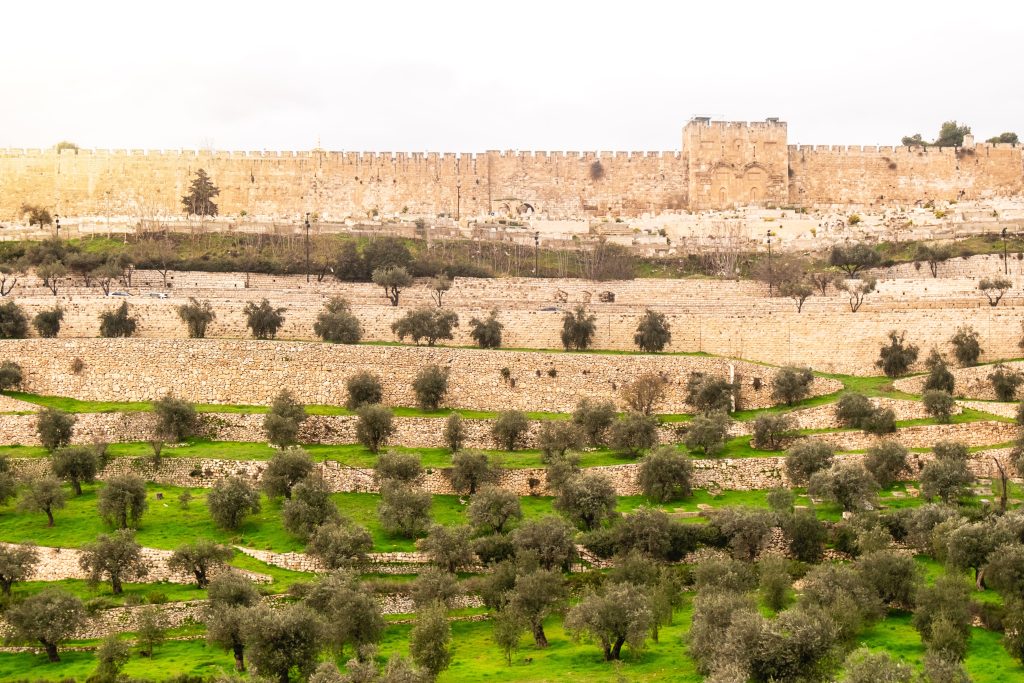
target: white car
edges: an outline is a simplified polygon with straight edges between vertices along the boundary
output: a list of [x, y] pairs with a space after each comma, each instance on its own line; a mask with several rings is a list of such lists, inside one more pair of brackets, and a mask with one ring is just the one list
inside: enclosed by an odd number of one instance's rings
[[167, 299], [169, 295], [165, 292], [150, 292], [145, 295], [150, 298]]

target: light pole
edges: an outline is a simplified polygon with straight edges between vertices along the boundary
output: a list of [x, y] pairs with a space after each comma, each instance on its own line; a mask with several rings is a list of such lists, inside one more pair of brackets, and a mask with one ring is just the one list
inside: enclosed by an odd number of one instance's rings
[[534, 276], [539, 278], [539, 231], [536, 231], [534, 236], [535, 240], [535, 259]]
[[768, 259], [769, 293], [770, 299], [773, 295], [773, 279], [772, 262], [771, 239], [773, 234], [771, 230], [767, 230]]
[[309, 218], [310, 214], [308, 211], [305, 215], [305, 241], [306, 263], [306, 273], [307, 283], [310, 283], [310, 223]]
[[1003, 227], [1001, 232], [1003, 245], [1004, 274], [1008, 274], [1007, 245], [1006, 243], [1007, 233], [1007, 228]]
[[59, 214], [55, 214], [55, 239], [59, 240], [59, 235], [60, 225]]

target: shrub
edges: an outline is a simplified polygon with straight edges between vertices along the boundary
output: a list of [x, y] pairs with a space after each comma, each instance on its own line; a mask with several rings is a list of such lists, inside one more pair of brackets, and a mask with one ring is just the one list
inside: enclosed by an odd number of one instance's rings
[[637, 482], [646, 496], [654, 501], [663, 503], [688, 497], [692, 492], [693, 467], [688, 457], [671, 446], [662, 446], [643, 456], [638, 471]]
[[734, 387], [731, 383], [724, 379], [698, 373], [694, 373], [688, 378], [686, 402], [706, 415], [719, 411], [726, 412], [731, 411], [733, 403]]
[[47, 407], [38, 413], [36, 425], [36, 430], [43, 447], [52, 452], [58, 448], [68, 445], [72, 437], [73, 429], [76, 420], [75, 416], [56, 409]]
[[621, 394], [622, 399], [630, 411], [645, 415], [651, 415], [654, 411], [655, 406], [665, 398], [668, 384], [668, 380], [659, 373], [648, 372], [639, 376], [632, 382], [623, 387]]
[[1018, 387], [1024, 382], [1024, 377], [1018, 372], [1002, 364], [997, 364], [992, 373], [989, 374], [988, 378], [992, 384], [996, 396], [999, 401], [1011, 401], [1015, 400]]
[[154, 403], [154, 411], [156, 415], [156, 434], [165, 440], [175, 443], [183, 442], [194, 436], [199, 430], [199, 418], [194, 405], [184, 400], [175, 398], [170, 395], [165, 395]]
[[280, 447], [285, 447], [296, 443], [299, 429], [307, 417], [304, 406], [296, 401], [286, 388], [277, 395], [271, 405], [270, 410], [265, 417], [263, 425], [270, 443]]
[[953, 394], [955, 383], [955, 378], [948, 368], [943, 357], [936, 349], [932, 349], [931, 353], [926, 361], [926, 365], [929, 369], [929, 373], [925, 381], [924, 390], [941, 390]]
[[341, 297], [333, 297], [324, 305], [324, 310], [319, 313], [313, 328], [316, 335], [324, 341], [334, 343], [355, 344], [360, 341], [362, 334], [362, 329], [357, 317], [351, 313], [349, 302]]
[[927, 412], [940, 423], [945, 424], [950, 422], [953, 411], [956, 406], [956, 402], [950, 393], [944, 390], [929, 389], [924, 392], [922, 396], [922, 402]]
[[956, 332], [950, 341], [954, 350], [954, 355], [960, 365], [965, 367], [976, 365], [982, 351], [980, 346], [978, 333], [970, 326], [956, 328]]
[[247, 515], [260, 513], [261, 509], [259, 492], [246, 480], [238, 476], [231, 477], [217, 481], [208, 494], [206, 502], [212, 519], [219, 528], [231, 531], [238, 530]]
[[563, 317], [563, 322], [561, 334], [561, 339], [563, 346], [566, 350], [585, 350], [589, 348], [596, 332], [596, 315], [588, 314], [583, 306], [578, 306], [574, 312], [566, 312]]
[[423, 307], [409, 312], [390, 326], [392, 330], [402, 341], [407, 336], [411, 337], [414, 343], [418, 345], [421, 339], [425, 340], [428, 346], [434, 346], [438, 340], [453, 340], [453, 328], [458, 327], [458, 317], [455, 312], [443, 310], [437, 308]]
[[383, 394], [382, 384], [378, 376], [366, 370], [362, 370], [349, 377], [346, 382], [347, 396], [346, 407], [351, 410], [355, 410], [364, 405], [371, 404], [378, 404], [382, 402]]
[[755, 448], [766, 450], [780, 450], [784, 444], [794, 436], [793, 421], [788, 415], [767, 413], [757, 417], [753, 425], [753, 436], [752, 443]]
[[190, 338], [205, 338], [208, 326], [216, 317], [213, 307], [209, 301], [200, 301], [193, 297], [189, 297], [188, 303], [177, 306], [177, 312], [180, 318], [186, 325]]
[[125, 337], [129, 337], [133, 336], [137, 328], [137, 319], [129, 316], [129, 311], [127, 301], [121, 303], [119, 307], [113, 311], [105, 311], [100, 316], [100, 336], [106, 338]]
[[243, 309], [243, 313], [246, 317], [246, 324], [255, 339], [274, 339], [285, 321], [284, 313], [287, 309], [283, 307], [275, 309], [265, 297], [258, 305], [254, 302], [248, 302]]
[[781, 527], [793, 557], [801, 562], [816, 563], [821, 561], [824, 551], [824, 544], [828, 536], [826, 528], [812, 510], [802, 509], [783, 517]]
[[443, 439], [446, 446], [453, 453], [462, 449], [466, 439], [466, 430], [462, 416], [458, 413], [453, 412], [446, 420], [443, 435]]
[[777, 372], [772, 379], [772, 399], [791, 406], [808, 396], [814, 377], [810, 368], [784, 367]]
[[470, 321], [470, 336], [473, 340], [480, 348], [493, 349], [501, 347], [504, 325], [497, 320], [497, 310], [492, 310], [487, 318], [483, 320], [473, 317]]
[[18, 339], [25, 338], [28, 333], [28, 320], [24, 310], [13, 301], [8, 301], [0, 305], [0, 339]]
[[728, 436], [731, 420], [725, 412], [716, 412], [709, 415], [697, 415], [687, 425], [684, 441], [687, 447], [692, 450], [699, 449], [707, 455], [715, 455], [723, 449]]
[[868, 449], [863, 462], [865, 467], [871, 474], [877, 483], [883, 488], [889, 487], [907, 467], [908, 450], [899, 442], [887, 440], [873, 446]]
[[609, 442], [614, 450], [635, 457], [644, 451], [655, 447], [659, 443], [658, 422], [656, 418], [635, 413], [631, 413], [614, 421], [611, 427]]
[[23, 380], [23, 374], [20, 365], [14, 361], [5, 360], [0, 365], [0, 391], [6, 391], [20, 385]]
[[863, 465], [850, 463], [837, 463], [827, 470], [820, 470], [811, 476], [808, 485], [808, 491], [812, 496], [824, 498], [840, 505], [847, 511], [864, 508], [873, 502], [879, 485]]
[[448, 388], [449, 371], [436, 365], [428, 365], [420, 370], [414, 380], [412, 385], [419, 407], [425, 410], [437, 410], [444, 398]]
[[667, 321], [664, 314], [648, 309], [641, 318], [634, 336], [634, 343], [643, 351], [651, 353], [662, 351], [671, 341], [671, 326]]
[[578, 404], [573, 414], [573, 422], [581, 427], [590, 445], [595, 446], [604, 444], [607, 431], [614, 421], [616, 416], [615, 405], [610, 401], [595, 401], [584, 397]]
[[876, 408], [867, 418], [862, 425], [862, 429], [867, 433], [875, 435], [882, 435], [894, 433], [898, 430], [895, 423], [895, 412], [891, 409], [886, 409]]
[[876, 364], [888, 377], [898, 377], [904, 375], [916, 361], [918, 356], [918, 347], [914, 345], [906, 345], [905, 340], [905, 334], [893, 330], [888, 333], [889, 344], [882, 347], [880, 351], [880, 357]]
[[522, 411], [513, 410], [500, 413], [491, 428], [492, 436], [500, 449], [508, 451], [513, 451], [521, 445], [529, 430], [529, 422], [526, 416]]
[[381, 447], [394, 432], [393, 414], [391, 410], [378, 404], [360, 406], [357, 411], [358, 419], [356, 429], [357, 440], [373, 453], [378, 453]]
[[105, 484], [100, 490], [98, 497], [98, 512], [105, 522], [119, 529], [137, 526], [148, 505], [146, 498], [146, 483], [141, 477], [132, 474], [114, 475], [106, 480]]
[[966, 495], [974, 478], [967, 466], [968, 454], [966, 445], [953, 442], [939, 442], [933, 449], [935, 457], [922, 468], [919, 478], [922, 496], [929, 500], [938, 497], [945, 503], [951, 503]]
[[32, 318], [32, 324], [39, 336], [45, 338], [54, 338], [58, 336], [60, 330], [64, 312], [62, 308], [58, 306], [52, 309], [40, 311]]

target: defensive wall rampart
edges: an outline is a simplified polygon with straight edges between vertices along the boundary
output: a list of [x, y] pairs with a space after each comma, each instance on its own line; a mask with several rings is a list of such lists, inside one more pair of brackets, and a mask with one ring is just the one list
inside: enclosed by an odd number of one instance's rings
[[785, 122], [727, 122], [694, 119], [684, 127], [681, 151], [637, 152], [539, 152], [489, 151], [481, 153], [303, 152], [263, 152], [108, 150], [0, 149], [0, 219], [15, 219], [23, 203], [46, 205], [65, 215], [126, 215], [141, 218], [182, 214], [181, 199], [197, 169], [204, 168], [220, 189], [219, 203], [222, 215], [246, 214], [296, 219], [308, 211], [330, 219], [384, 215], [408, 215], [424, 217], [539, 214], [554, 218], [612, 215], [631, 216], [688, 209], [714, 209], [748, 205], [782, 205], [911, 203], [928, 199], [960, 200], [1022, 193], [1024, 162], [1020, 145], [967, 143], [961, 148], [893, 147], [789, 146]]

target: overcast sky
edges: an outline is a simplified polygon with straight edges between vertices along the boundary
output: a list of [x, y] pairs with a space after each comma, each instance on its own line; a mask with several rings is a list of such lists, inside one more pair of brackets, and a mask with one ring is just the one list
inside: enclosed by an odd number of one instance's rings
[[788, 122], [790, 144], [898, 144], [901, 135], [919, 132], [932, 139], [942, 121], [951, 117], [971, 125], [979, 140], [1009, 129], [1024, 133], [1024, 78], [1020, 70], [1024, 4], [1016, 0], [960, 2], [840, 2], [730, 1], [530, 2], [391, 2], [384, 0], [314, 4], [297, 0], [285, 2], [49, 2], [39, 0], [6, 4], [0, 51], [0, 147], [48, 147], [63, 139], [98, 148], [216, 148], [238, 150], [305, 150], [320, 145], [331, 150], [427, 151], [542, 150], [678, 150], [682, 127], [692, 115], [731, 120], [761, 120], [774, 115]]

